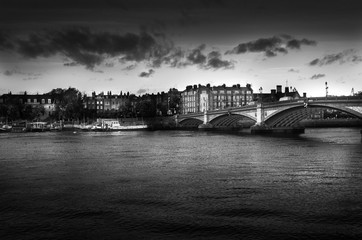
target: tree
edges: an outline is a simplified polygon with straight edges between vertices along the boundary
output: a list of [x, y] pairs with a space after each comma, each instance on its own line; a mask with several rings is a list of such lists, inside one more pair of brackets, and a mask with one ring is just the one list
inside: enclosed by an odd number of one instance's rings
[[54, 115], [59, 119], [78, 120], [80, 119], [85, 112], [84, 111], [83, 104], [82, 95], [77, 89], [69, 87], [68, 89], [59, 89], [61, 88], [54, 89], [49, 93], [55, 101], [55, 111]]
[[145, 117], [154, 117], [156, 114], [156, 106], [149, 100], [140, 100], [136, 105], [136, 111], [138, 116]]

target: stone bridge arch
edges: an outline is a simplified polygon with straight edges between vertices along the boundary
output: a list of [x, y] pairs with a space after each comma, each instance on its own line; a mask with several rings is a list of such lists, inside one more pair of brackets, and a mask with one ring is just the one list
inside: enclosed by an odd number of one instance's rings
[[220, 127], [249, 127], [255, 124], [256, 120], [255, 120], [248, 116], [246, 116], [242, 114], [228, 113], [229, 114], [225, 114], [217, 116], [211, 119], [209, 122], [212, 126], [217, 128]]
[[298, 125], [299, 122], [305, 119], [309, 118], [315, 109], [331, 109], [336, 110], [347, 113], [362, 120], [362, 107], [356, 106], [346, 106], [331, 104], [314, 103], [310, 104], [306, 107], [303, 105], [286, 107], [282, 109], [274, 111], [270, 115], [265, 117], [264, 122], [267, 126], [275, 128], [276, 127], [292, 127]]
[[181, 122], [177, 123], [182, 127], [187, 128], [197, 128], [201, 123], [202, 125], [203, 121], [199, 119], [195, 118], [186, 118], [179, 121]]

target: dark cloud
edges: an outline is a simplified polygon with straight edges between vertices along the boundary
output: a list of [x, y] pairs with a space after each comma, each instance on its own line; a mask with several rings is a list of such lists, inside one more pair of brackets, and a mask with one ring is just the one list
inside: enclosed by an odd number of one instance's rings
[[184, 60], [185, 56], [185, 51], [184, 51], [180, 48], [173, 48], [168, 55], [165, 56], [161, 58], [155, 59], [153, 63], [156, 67], [158, 67], [163, 63], [170, 66], [171, 67], [181, 67], [185, 65], [181, 62]]
[[265, 53], [266, 56], [269, 57], [274, 57], [278, 55], [274, 52], [275, 51], [270, 50], [266, 50]]
[[362, 62], [362, 56], [359, 56], [356, 55], [352, 56], [350, 60], [355, 63], [357, 63]]
[[318, 64], [319, 63], [319, 59], [318, 58], [313, 60], [309, 63], [310, 66], [314, 66]]
[[66, 62], [68, 63], [64, 63], [63, 65], [68, 67], [72, 67], [80, 65], [79, 64], [75, 62]]
[[288, 70], [288, 72], [299, 73], [299, 70], [291, 68], [291, 69]]
[[24, 38], [17, 38], [13, 39], [14, 45], [6, 44], [11, 41], [3, 34], [0, 35], [0, 47], [16, 51], [25, 57], [31, 58], [44, 57], [49, 57], [58, 54], [60, 54], [75, 62], [85, 66], [89, 69], [93, 69], [97, 65], [101, 64], [106, 59], [112, 57], [119, 56], [126, 61], [141, 61], [159, 57], [168, 53], [168, 46], [164, 47], [164, 43], [161, 44], [157, 42], [155, 37], [145, 31], [139, 34], [127, 33], [123, 35], [109, 32], [91, 32], [88, 28], [80, 27], [74, 27], [55, 31], [45, 31], [37, 34], [33, 33]]
[[139, 89], [136, 93], [139, 95], [143, 94], [149, 91], [149, 89], [141, 89], [143, 88]]
[[296, 39], [288, 35], [284, 34], [283, 35], [266, 38], [262, 38], [252, 41], [246, 43], [242, 43], [237, 46], [231, 50], [226, 51], [226, 54], [241, 54], [249, 52], [262, 52], [268, 57], [272, 57], [277, 56], [277, 53], [287, 54], [288, 52], [287, 48], [290, 49], [300, 49], [301, 45], [316, 45], [316, 41], [305, 39], [300, 40]]
[[[207, 45], [203, 44], [191, 50], [184, 50], [179, 47], [175, 47], [173, 42], [162, 32], [156, 33], [156, 26], [153, 30], [153, 34], [147, 32], [150, 27], [142, 27], [142, 31], [138, 34], [131, 33], [121, 34], [109, 32], [96, 32], [84, 27], [69, 27], [64, 29], [51, 31], [49, 30], [20, 37], [13, 37], [14, 45], [7, 48], [18, 53], [26, 58], [61, 56], [65, 58], [64, 66], [70, 67], [80, 65], [84, 66], [88, 69], [94, 71], [94, 68], [102, 64], [107, 67], [114, 67], [116, 58], [120, 64], [133, 63], [123, 70], [133, 70], [138, 62], [144, 61], [149, 68], [160, 68], [162, 65], [179, 68], [196, 65], [201, 69], [230, 69], [234, 67], [233, 61], [222, 60], [219, 52], [214, 51], [208, 55], [204, 53]], [[260, 40], [248, 48], [252, 51], [258, 51], [264, 48], [267, 41]], [[287, 52], [283, 47], [278, 47], [273, 49], [273, 54]], [[147, 72], [139, 76], [146, 77], [153, 75]]]
[[326, 76], [325, 74], [315, 74], [311, 77], [309, 78], [312, 79], [317, 79], [322, 78]]
[[11, 76], [15, 73], [13, 71], [7, 70], [3, 73], [3, 74], [7, 76]]
[[114, 67], [114, 63], [112, 62], [108, 62], [104, 64], [106, 65], [105, 66], [110, 68], [113, 67]]
[[17, 39], [16, 42], [16, 47], [18, 52], [22, 55], [29, 58], [46, 57], [53, 55], [58, 51], [55, 47], [46, 37], [39, 34], [38, 34], [33, 33], [29, 35], [27, 39]]
[[12, 42], [8, 34], [3, 31], [0, 30], [0, 50], [10, 50], [14, 48], [12, 47], [14, 47]]
[[222, 69], [232, 69], [234, 68], [234, 64], [232, 61], [222, 60], [221, 57], [221, 53], [217, 51], [213, 51], [208, 54], [208, 58], [207, 63], [204, 67], [204, 69], [215, 69], [213, 70]]
[[13, 69], [11, 70], [7, 70], [3, 72], [4, 75], [9, 77], [15, 75], [19, 75], [24, 77], [21, 79], [25, 81], [30, 80], [35, 80], [42, 76], [42, 74], [41, 73], [25, 72], [20, 71], [17, 69]]
[[16, 69], [8, 70], [4, 71], [3, 74], [7, 76], [20, 75], [24, 75], [30, 77], [38, 77], [42, 75], [41, 73], [25, 72], [19, 71], [19, 70], [15, 68]]
[[139, 75], [139, 77], [148, 77], [152, 76], [155, 71], [152, 69], [151, 69], [147, 72], [141, 72]]
[[356, 51], [353, 49], [349, 49], [342, 52], [334, 54], [328, 54], [321, 58], [317, 58], [313, 60], [310, 62], [309, 63], [310, 66], [317, 66], [315, 65], [322, 66], [332, 64], [337, 62], [340, 64], [342, 64], [348, 62], [357, 63], [362, 62], [362, 57], [357, 55], [356, 56]]
[[129, 65], [122, 69], [125, 70], [129, 71], [135, 69], [137, 66], [137, 64], [133, 64]]
[[296, 39], [292, 39], [287, 42], [287, 47], [291, 49], [300, 49], [301, 47], [301, 45], [309, 45], [314, 46], [316, 45], [316, 41], [305, 39], [300, 40]]
[[214, 70], [219, 69], [230, 69], [234, 68], [234, 62], [232, 61], [222, 60], [221, 53], [217, 51], [213, 51], [206, 55], [204, 52], [206, 48], [206, 44], [202, 44], [194, 49], [188, 50], [190, 51], [185, 51], [179, 48], [173, 48], [168, 55], [158, 59], [153, 63], [152, 67], [158, 67], [162, 64], [175, 68], [183, 68], [188, 66], [192, 66], [196, 65], [201, 69], [207, 70], [212, 69]]
[[193, 65], [195, 64], [197, 65], [201, 65], [205, 63], [206, 61], [206, 57], [202, 52], [205, 48], [205, 44], [201, 44], [198, 48], [192, 50], [192, 52], [187, 56], [187, 60]]

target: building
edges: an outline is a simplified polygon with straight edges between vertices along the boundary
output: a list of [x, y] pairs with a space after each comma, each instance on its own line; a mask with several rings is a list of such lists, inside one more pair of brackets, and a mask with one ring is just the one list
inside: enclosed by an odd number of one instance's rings
[[110, 91], [106, 93], [108, 94], [104, 94], [104, 92], [99, 93], [98, 95], [94, 92], [92, 92], [92, 96], [84, 96], [83, 101], [84, 107], [85, 109], [94, 110], [97, 112], [114, 111], [118, 111], [123, 108], [121, 107], [126, 107], [127, 103], [131, 100], [132, 100], [131, 105], [135, 105], [135, 102], [134, 95], [129, 95], [129, 93], [125, 94], [122, 94], [122, 92], [118, 95], [114, 94]]
[[0, 98], [0, 105], [20, 104], [24, 104], [26, 106], [31, 106], [33, 109], [39, 107], [43, 107], [44, 109], [43, 113], [41, 114], [40, 119], [44, 119], [50, 116], [55, 110], [55, 102], [51, 95], [49, 94], [28, 94], [26, 91], [22, 94], [13, 94], [10, 92], [7, 94], [3, 94]]
[[[264, 103], [268, 102], [285, 101], [291, 100], [298, 99], [302, 98], [296, 89], [291, 87], [285, 87], [285, 91], [283, 93], [282, 90], [282, 85], [278, 85], [277, 84], [276, 89], [271, 89], [270, 93], [262, 93], [262, 89], [261, 88], [259, 93], [254, 93], [253, 96], [253, 101], [264, 102]], [[303, 93], [303, 98], [306, 98], [306, 93]]]
[[221, 86], [215, 86], [211, 87], [209, 83], [205, 86], [201, 85], [187, 86], [185, 91], [181, 92], [181, 113], [184, 114], [202, 112], [210, 110], [215, 110], [243, 106], [249, 104], [253, 99], [253, 91], [250, 84], [247, 84], [246, 87], [241, 87], [240, 84], [235, 85], [228, 87], [224, 84]]

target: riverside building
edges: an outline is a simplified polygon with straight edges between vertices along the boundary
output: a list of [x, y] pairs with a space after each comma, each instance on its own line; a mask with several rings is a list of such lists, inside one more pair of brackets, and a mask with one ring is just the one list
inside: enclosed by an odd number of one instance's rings
[[202, 112], [210, 110], [215, 110], [228, 108], [233, 107], [240, 107], [248, 104], [253, 101], [253, 90], [249, 84], [242, 88], [239, 84], [228, 87], [224, 84], [220, 86], [215, 86], [211, 87], [209, 83], [205, 86], [198, 84], [200, 85], [187, 86], [185, 91], [181, 92], [181, 113], [184, 114]]

